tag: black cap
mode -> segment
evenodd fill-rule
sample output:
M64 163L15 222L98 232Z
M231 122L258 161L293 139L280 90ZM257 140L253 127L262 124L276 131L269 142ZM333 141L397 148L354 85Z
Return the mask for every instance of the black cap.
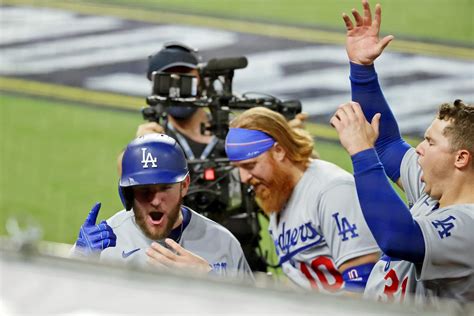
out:
M147 73L147 77L151 80L151 76L153 72L162 72L169 68L178 66L185 67L192 69L196 69L198 66L200 60L200 56L198 55L197 50L178 42L169 42L164 44L163 48L155 54L149 57L148 69Z

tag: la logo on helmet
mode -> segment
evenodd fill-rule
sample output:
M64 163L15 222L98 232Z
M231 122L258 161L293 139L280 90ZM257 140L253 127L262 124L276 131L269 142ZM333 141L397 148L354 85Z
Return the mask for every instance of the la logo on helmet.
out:
M143 168L147 168L149 167L148 165L149 163L153 164L151 166L152 168L156 168L157 166L156 161L157 163L157 158L152 156L151 152L147 152L148 149L146 148L141 148L142 152L142 159L141 163L143 164Z

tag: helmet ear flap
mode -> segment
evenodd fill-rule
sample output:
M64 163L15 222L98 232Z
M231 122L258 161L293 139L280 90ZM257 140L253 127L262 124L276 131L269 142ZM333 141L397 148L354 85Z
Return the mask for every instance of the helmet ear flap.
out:
M133 198L134 200L133 193L133 189L129 187L121 187L119 183L118 189L120 198L123 205L127 211L131 210L133 206Z

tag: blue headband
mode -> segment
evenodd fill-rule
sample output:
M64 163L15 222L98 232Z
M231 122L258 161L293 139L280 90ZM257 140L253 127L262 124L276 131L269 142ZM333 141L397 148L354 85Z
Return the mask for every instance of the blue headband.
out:
M270 149L276 141L272 137L262 131L239 128L230 128L226 138L225 149L228 157L230 161L239 161L253 158L258 156Z

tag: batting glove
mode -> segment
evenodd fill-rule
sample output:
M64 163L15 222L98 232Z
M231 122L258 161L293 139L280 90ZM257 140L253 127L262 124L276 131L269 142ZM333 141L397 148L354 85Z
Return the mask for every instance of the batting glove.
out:
M81 226L78 238L76 242L76 249L81 255L89 256L100 253L103 250L109 247L114 247L116 244L116 238L117 238L112 229L105 221L96 224L97 217L102 203L97 203L91 210L83 225Z

